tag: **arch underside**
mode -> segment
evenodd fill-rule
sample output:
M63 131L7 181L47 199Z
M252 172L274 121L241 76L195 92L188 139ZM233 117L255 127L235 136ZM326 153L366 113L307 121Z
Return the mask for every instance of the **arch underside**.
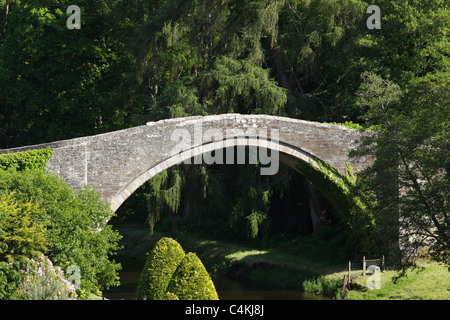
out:
M197 146L174 155L145 171L124 187L111 199L111 210L116 211L130 195L151 178L173 166L180 164L187 160L213 151L237 146L246 147L254 147L266 149L270 149L273 157L273 151L278 152L278 156L279 161L298 171L297 165L300 160L306 163L311 163L317 167L319 159L305 151L278 141L263 140L256 138L247 137L243 138L235 138L216 142L212 142Z

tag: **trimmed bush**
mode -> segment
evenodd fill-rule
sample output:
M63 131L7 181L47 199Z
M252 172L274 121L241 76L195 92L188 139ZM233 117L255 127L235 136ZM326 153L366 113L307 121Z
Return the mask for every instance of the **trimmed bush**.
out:
M195 253L187 253L176 270L167 288L167 292L172 292L181 300L218 300L218 296L214 284L200 259L199 259Z
M179 300L179 298L173 293L169 292L168 291L165 295L163 300Z
M172 277L178 266L185 256L185 253L181 246L178 242L171 238L163 237L155 245L155 246L148 256L146 263L140 277L137 289L136 298L138 300L143 300L145 296L147 300L160 300L165 298L166 292L168 292L167 287Z

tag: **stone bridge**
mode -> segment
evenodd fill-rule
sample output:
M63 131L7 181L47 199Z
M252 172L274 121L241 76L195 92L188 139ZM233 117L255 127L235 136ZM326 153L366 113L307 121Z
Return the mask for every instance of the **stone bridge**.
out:
M194 159L193 163L216 161L220 163L218 156L221 150L227 152L226 159L222 162L228 165L236 156L227 154L229 150L236 150L232 146L247 147L247 150L259 150L262 164L264 154L266 161L270 157L272 169L277 169L277 160L294 168L299 161L311 161L314 165L319 160L326 162L344 174L347 161L355 169L363 170L369 162L364 159L352 159L348 157L349 151L357 146L359 139L368 133L358 130L348 129L342 126L264 115L225 114L216 116L178 118L149 123L145 125L103 134L5 150L0 150L0 154L45 148L53 148L53 155L46 168L61 177L75 190L89 185L102 195L102 199L110 203L112 210L116 211L133 192L152 177L174 165ZM238 150L236 162L241 164ZM209 155L199 159L200 155ZM272 150L269 157L268 149Z

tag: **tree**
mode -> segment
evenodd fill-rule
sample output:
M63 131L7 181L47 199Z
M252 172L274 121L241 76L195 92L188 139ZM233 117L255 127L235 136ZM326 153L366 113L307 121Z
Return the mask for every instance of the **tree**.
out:
M14 191L14 197L20 203L38 203L41 210L45 210L37 219L45 224L47 242L45 242L49 258L54 264L65 270L69 265L75 265L79 267L82 275L81 280L81 294L83 298L90 293L99 294L101 290L106 289L117 284L117 273L121 266L110 258L116 253L119 248L120 235L107 223L113 214L109 206L100 199L100 195L88 187L76 192L71 189L61 178L39 169L19 172L12 170L0 171L0 196L5 196ZM33 244L37 246L43 242L37 241Z
M117 38L109 36L117 30L118 34L122 25L120 21L111 21L111 11L116 1L107 4L103 0L89 1L80 1L76 4L82 9L82 28L78 30L69 30L66 26L66 21L69 16L65 11L73 2L56 0L47 1L38 0L34 1L12 1L8 16L8 26L0 46L0 140L3 148L58 140L91 134L116 127L126 112L122 105L117 104L120 94L126 84L126 73L123 68L127 63L132 64L122 42Z
M366 77L359 94L359 104L368 108L366 113L369 120L380 125L380 131L365 141L356 154L376 156L375 164L363 172L362 177L367 184L365 188L377 195L378 201L373 213L379 217L379 221L385 221L385 226L390 225L390 232L382 232L386 240L398 239L403 257L403 261L409 262L422 250L428 248L435 259L449 264L450 233L449 202L450 187L445 167L450 155L449 145L450 131L450 108L448 90L450 77L448 71L442 72L438 71L413 80L407 93L402 93L396 85L373 74Z
M149 188L149 192L144 194L149 214L147 220L149 223L151 233L152 233L156 222L160 219L160 215L165 212L171 215L172 221L172 230L175 235L178 231L178 213L181 201L181 190L183 186L182 174L178 167L171 170L166 170L152 178L148 183Z

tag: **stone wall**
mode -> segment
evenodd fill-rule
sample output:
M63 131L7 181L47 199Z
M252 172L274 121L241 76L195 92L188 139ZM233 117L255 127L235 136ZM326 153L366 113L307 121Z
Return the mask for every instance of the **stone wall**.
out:
M66 180L73 189L78 189L88 184L101 194L103 199L111 203L112 209L116 210L130 194L151 177L167 168L191 157L216 148L225 142L227 146L240 145L268 147L280 153L280 161L294 168L297 162L319 159L328 163L343 173L347 162L351 164L354 170L365 168L369 162L365 158L358 162L348 157L349 151L356 147L360 138L371 133L348 129L342 126L304 121L287 118L262 115L225 114L217 116L178 118L149 123L145 125L104 134L6 150L0 150L0 154L42 148L50 148L54 150L53 156L48 163L48 169ZM182 152L174 154L174 150L180 147L183 139L177 139L177 133L182 133L191 139L183 144L189 148L184 148ZM267 133L267 140L261 139L260 133ZM217 136L207 136L212 132Z

